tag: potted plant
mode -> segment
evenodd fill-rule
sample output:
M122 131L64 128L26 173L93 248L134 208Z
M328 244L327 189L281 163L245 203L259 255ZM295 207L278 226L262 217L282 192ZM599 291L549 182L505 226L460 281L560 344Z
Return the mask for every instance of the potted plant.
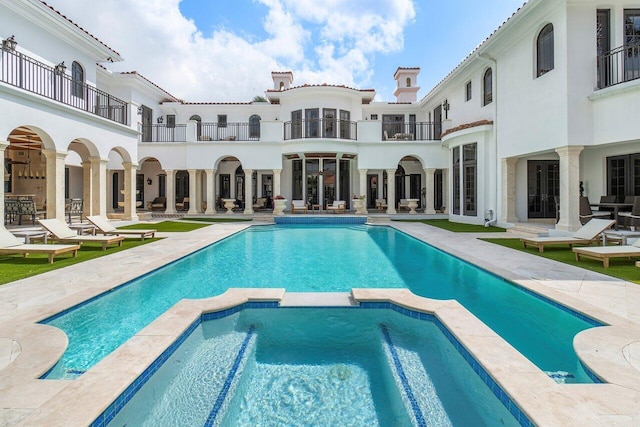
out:
M274 198L274 215L276 215L280 216L284 215L284 211L286 208L286 201L287 201L284 196L280 195L276 195Z
M354 194L353 195L353 207L356 211L356 214L366 214L368 213L366 209L365 201L366 197L365 195L358 196Z

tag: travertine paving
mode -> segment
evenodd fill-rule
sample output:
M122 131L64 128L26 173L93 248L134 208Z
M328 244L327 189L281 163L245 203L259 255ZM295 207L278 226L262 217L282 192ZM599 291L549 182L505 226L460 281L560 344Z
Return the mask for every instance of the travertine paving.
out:
M248 223L221 223L188 233L167 233L163 240L76 265L5 285L0 288L0 425L84 425L90 422L170 344L201 312L225 309L249 300L275 300L287 305L329 304L343 305L356 304L360 301L392 301L404 307L435 313L532 420L539 425L576 425L631 426L640 424L640 323L640 286L478 240L476 235L449 232L417 223L392 222L391 226L528 288L592 316L611 326L590 329L577 336L573 345L584 363L609 383L603 384L558 385L455 301L435 301L416 296L407 290L354 289L351 294L328 294L315 298L297 294L288 294L282 289L237 289L219 296L202 300L183 300L78 379L73 381L37 380L62 354L66 346L66 336L55 328L34 323L66 308L246 228Z

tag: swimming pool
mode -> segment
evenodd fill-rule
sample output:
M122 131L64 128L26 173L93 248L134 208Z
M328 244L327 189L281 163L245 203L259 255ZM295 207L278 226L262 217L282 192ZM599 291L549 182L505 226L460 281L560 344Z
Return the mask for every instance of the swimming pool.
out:
M390 309L316 308L247 308L225 317L202 321L112 419L99 418L111 426L134 425L215 425L232 426L277 425L358 425L387 426L436 425L513 426L530 424L526 418L493 383L483 381L442 331L443 326L432 315L419 320Z
M283 287L290 291L348 291L352 288L408 288L417 295L438 299L455 299L506 340L541 369L550 373L567 372L566 382L592 382L582 368L572 348L572 339L580 331L599 324L594 321L553 305L504 280L389 227L314 225L277 225L253 227L160 269L87 303L44 321L65 331L69 338L69 347L58 364L47 374L46 378L73 378L87 370L182 298L203 298L220 294L230 287Z

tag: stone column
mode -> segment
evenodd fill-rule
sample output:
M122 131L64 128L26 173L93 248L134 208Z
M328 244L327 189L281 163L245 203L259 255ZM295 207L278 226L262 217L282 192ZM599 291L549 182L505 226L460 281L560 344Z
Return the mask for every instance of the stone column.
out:
M6 149L10 144L8 141L4 141L0 140L0 157L4 158L4 153ZM0 188L0 200L4 201L5 194L4 191L4 174L7 172L3 162L3 184ZM5 210L4 212L4 202L0 204L0 220L2 220L4 225ZM11 176L10 179L14 179Z
M123 162L124 172L124 210L123 219L137 222L138 218L136 211L136 180L137 164L132 162Z
M368 196L367 179L367 175L368 169L358 169L359 173L359 187L360 195L363 195ZM362 213L364 214L368 214L367 205L367 200L366 197L363 203Z
M391 215L392 214L396 214L395 199L395 175L396 169L386 169L387 175L387 214Z
M443 211L444 214L448 214L450 211L450 189L449 178L450 172L449 174L449 169L442 169L443 177L442 181L443 183L443 203L445 208Z
M189 206L188 215L196 215L198 212L198 208L197 206L199 198L197 192L197 170L193 169L188 169L189 179Z
M166 175L166 207L165 214L176 214L175 205L175 171L170 169L165 169Z
M276 195L281 195L281 183L280 178L282 169L274 169L273 172L274 173L273 178L273 195L274 201Z
M579 220L579 189L580 173L579 169L580 163L580 155L584 148L583 146L568 146L555 149L559 156L560 176L560 219L555 229L566 231L574 231L580 228L581 224Z
M101 158L92 156L89 160L91 164L91 214L93 215L106 216L107 208L107 165L110 159L106 158L102 159Z
M253 169L244 169L245 175L245 205L244 214L248 215L252 215L254 213L253 208L253 184L252 186Z
M511 223L513 224L519 222L516 213L516 166L518 159L516 158L503 158L502 163L502 223Z
M206 179L206 198L207 206L205 214L215 214L215 175L216 169L205 169Z
M46 168L47 172L46 189L47 218L57 218L65 221L65 161L68 151L57 151L53 149L43 149L42 152L46 159Z
M204 212L205 208L202 207L204 201L202 193L203 191L203 178L204 174L202 170L198 170L196 173L196 190L197 200L196 209L198 213Z
M435 176L436 168L424 168L425 176L425 199L424 214L435 214L434 195Z
M90 160L85 160L81 164L83 171L83 215L84 217L92 215L93 211L92 206L92 194L93 190L92 177L93 179L92 170L92 164Z

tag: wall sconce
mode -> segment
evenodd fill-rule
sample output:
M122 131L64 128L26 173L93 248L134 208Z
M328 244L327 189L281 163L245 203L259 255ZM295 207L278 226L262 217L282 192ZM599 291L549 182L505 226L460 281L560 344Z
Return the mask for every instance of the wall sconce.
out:
M164 119L163 116L159 116L158 118L157 116L157 123L159 124L163 124Z
M152 180L151 178L147 178L147 183L150 187L152 184Z
M16 49L17 43L15 40L14 35L11 35L11 36L4 40L3 39L2 45L2 49L4 50L8 50L13 51Z
M444 112L449 111L450 107L449 102L448 104L448 100L445 99L443 103L443 110L446 111Z
M142 105L139 105L137 109L137 113L138 115L142 115L143 109Z
M63 60L62 62L56 65L55 68L55 74L58 75L64 75L67 67L65 65Z

